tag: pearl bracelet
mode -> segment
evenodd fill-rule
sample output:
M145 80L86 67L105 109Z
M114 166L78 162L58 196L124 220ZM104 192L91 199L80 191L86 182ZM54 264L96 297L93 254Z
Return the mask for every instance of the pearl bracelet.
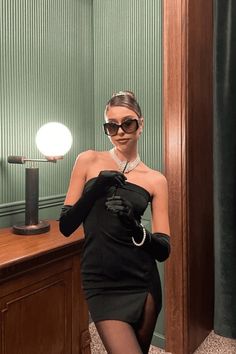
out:
M141 228L142 226L143 232L143 238L141 242L139 243L136 242L132 236L132 241L135 246L142 246L144 244L146 237L146 230L142 224L140 223Z

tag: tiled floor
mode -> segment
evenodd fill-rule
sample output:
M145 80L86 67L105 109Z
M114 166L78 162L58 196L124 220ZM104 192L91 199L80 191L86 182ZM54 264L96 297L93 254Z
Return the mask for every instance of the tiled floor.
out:
M212 331L210 334L202 344L195 352L194 354L236 354L236 340L225 338L217 335ZM92 354L106 354L106 352L97 333L96 328L92 322L90 325L90 331L92 343L91 344L91 350ZM169 354L161 349L155 347L151 347L149 353L152 354Z

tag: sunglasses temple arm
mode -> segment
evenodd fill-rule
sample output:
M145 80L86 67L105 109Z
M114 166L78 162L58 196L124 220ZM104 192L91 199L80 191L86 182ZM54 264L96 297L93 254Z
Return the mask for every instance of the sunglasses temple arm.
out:
M129 162L128 159L127 161L122 172L124 174L127 166Z
M124 175L127 166L128 166L129 161L127 161L122 172ZM114 192L112 196L113 197L115 197L117 192L118 186L117 184L116 186Z

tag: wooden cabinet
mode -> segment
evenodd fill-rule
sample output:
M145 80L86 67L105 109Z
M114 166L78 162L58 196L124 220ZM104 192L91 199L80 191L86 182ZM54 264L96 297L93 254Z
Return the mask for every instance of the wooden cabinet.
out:
M90 354L90 338L88 328L88 313L81 286L80 267L80 256L83 243L83 230L80 229L67 239L59 233L57 221L51 221L51 231L44 234L32 236L13 235L10 229L0 229L0 321L1 325L0 354Z

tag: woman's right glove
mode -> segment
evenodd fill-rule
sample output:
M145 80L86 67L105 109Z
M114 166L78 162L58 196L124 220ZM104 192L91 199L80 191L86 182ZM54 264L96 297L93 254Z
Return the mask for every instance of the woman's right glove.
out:
M91 188L84 192L80 198L73 206L69 205L63 205L59 220L59 227L60 231L63 235L67 237L71 235L81 224L84 221L93 205L96 200L106 193L109 188L113 186L120 187L124 186L126 178L121 172L109 170L104 170L106 171L101 171L91 187Z

